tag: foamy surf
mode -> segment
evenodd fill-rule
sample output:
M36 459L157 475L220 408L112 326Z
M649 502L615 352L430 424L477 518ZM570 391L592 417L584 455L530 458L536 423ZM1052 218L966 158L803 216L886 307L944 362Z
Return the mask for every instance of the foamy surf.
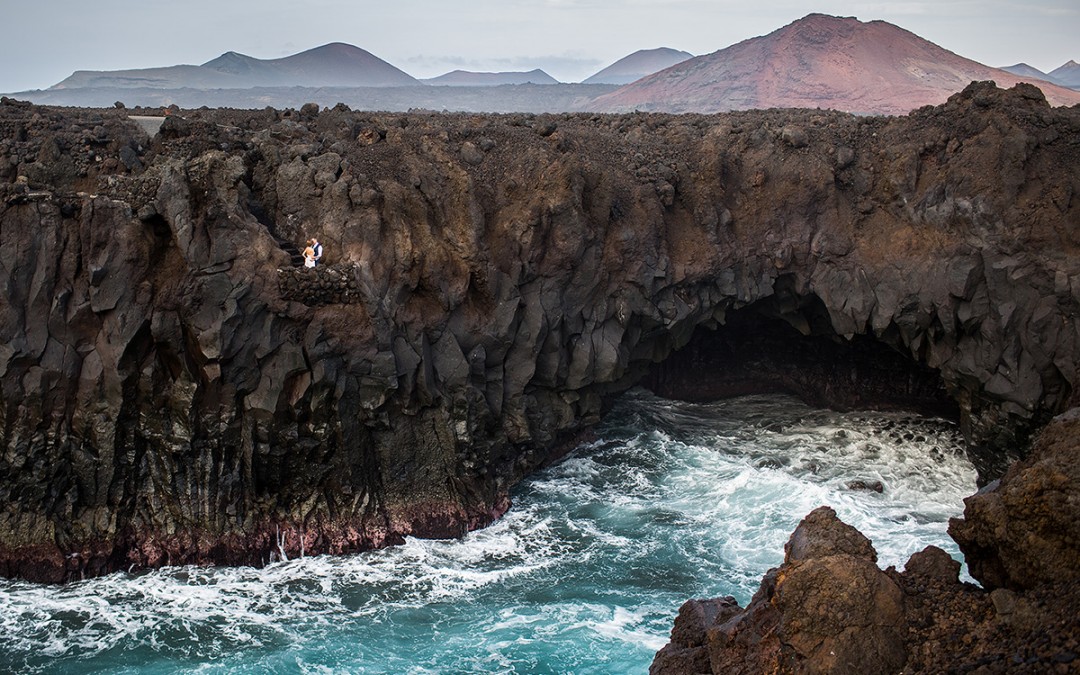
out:
M517 488L512 511L491 527L448 542L410 539L403 546L359 555L307 557L261 568L170 568L134 575L118 574L59 587L0 581L0 671L25 672L376 673L645 672L655 650L666 642L674 613L687 597L733 595L745 604L766 570L782 561L784 543L802 516L824 503L873 539L881 565L902 565L911 554L932 543L959 557L946 532L948 518L962 512L962 499L975 490L975 471L960 450L959 436L951 424L898 413L838 413L812 409L784 397L751 397L704 405L675 403L633 391L618 404L593 442Z

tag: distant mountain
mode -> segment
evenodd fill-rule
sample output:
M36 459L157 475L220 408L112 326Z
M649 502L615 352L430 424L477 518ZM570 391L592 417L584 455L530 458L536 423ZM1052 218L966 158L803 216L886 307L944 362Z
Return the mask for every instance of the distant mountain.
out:
M417 85L419 81L403 71L362 49L345 43L331 43L298 54L267 62L282 71L291 81L278 86L377 87Z
M257 59L237 52L229 51L214 59L203 64L200 68L221 73L227 76L234 76L254 86L271 85L280 79L280 74L270 61Z
M1011 66L1001 67L1000 69L1018 76L1025 77L1035 78L1060 84L1059 82L1055 82L1049 75L1025 63L1019 63Z
M331 43L287 57L269 60L262 60L234 52L228 52L200 66L184 65L145 69L109 71L78 71L56 85L52 89L95 88L220 89L239 89L257 87L386 87L418 85L419 81L363 49L343 43Z
M1080 64L1073 60L1071 60L1051 72L1048 75L1066 86L1076 89L1080 88Z
M558 81L541 69L535 69L527 72L477 72L461 70L455 70L440 76L423 80L427 84L443 86L488 86L534 84L558 84Z
M687 60L694 57L690 53L669 48L658 48L637 51L617 61L584 80L582 84L627 84Z
M777 107L827 108L859 113L902 114L927 104L939 104L974 80L993 80L1004 88L1025 80L1038 86L1054 106L1080 103L1079 93L1032 77L1022 77L963 58L890 23L811 14L765 36L753 38L714 53L690 59L593 100L591 110L614 112L638 110L678 112L708 112Z
M77 71L49 89L116 88L144 88L167 89L179 88L212 89L242 86L237 84L239 80L229 74L190 65L173 66L153 68L109 71Z

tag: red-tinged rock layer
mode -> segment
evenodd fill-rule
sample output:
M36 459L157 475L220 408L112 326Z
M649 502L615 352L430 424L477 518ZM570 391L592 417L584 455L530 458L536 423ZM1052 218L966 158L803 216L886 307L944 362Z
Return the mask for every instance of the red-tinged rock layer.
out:
M664 112L714 112L767 108L822 108L865 114L905 114L924 105L939 105L973 81L990 80L1005 88L1024 82L1040 87L1052 105L1080 104L1080 92L1035 78L1020 76L966 59L885 21L861 22L857 19L812 14L767 35L750 39L713 53L691 59L593 100L588 109L607 112L651 111Z

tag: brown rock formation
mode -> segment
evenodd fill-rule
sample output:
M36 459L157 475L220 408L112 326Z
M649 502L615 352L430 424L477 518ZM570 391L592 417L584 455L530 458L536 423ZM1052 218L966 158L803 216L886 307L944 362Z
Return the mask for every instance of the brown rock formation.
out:
M820 673L897 673L905 662L903 592L897 582L876 566L876 553L868 540L853 528L839 521L833 510L823 506L810 514L798 527L787 545L784 565L769 572L751 603L742 611L723 598L723 610L710 617L709 611L694 611L695 601L689 601L680 612L680 619L693 618L698 629L690 641L679 636L690 632L676 624L671 643L658 653L650 672L655 674L698 672L731 673L805 672ZM699 672L681 669L689 648L708 655L707 668ZM702 631L705 639L695 645ZM705 601L706 608L716 601Z
M871 543L855 530L839 521L827 506L815 510L799 525L788 544L783 565L767 573L758 592L744 610L730 598L688 601L678 613L669 644L658 653L650 670L654 675L696 673L1072 673L1080 666L1080 584L1076 584L1080 546L1075 524L1080 518L1080 500L1075 499L1075 460L1080 444L1078 408L1052 422L1041 434L1031 458L1012 468L998 484L967 500L965 516L950 527L982 588L957 581L960 565L934 546L912 556L902 572L877 568ZM1015 590L1000 587L1007 581Z
M724 363L693 358L648 372L680 346L705 356L712 336L738 354L748 347L746 325L768 331L755 358L768 378L741 373L738 388L779 388L834 405L942 405L956 411L987 479L1033 430L1064 408L1077 382L1080 218L1080 109L1052 109L1032 86L1002 91L984 83L903 119L868 118L818 111L766 111L715 116L512 116L360 114L347 110L194 111L169 117L152 140L121 109L76 111L0 103L0 574L52 580L171 562L259 563L274 555L348 551L400 541L404 535L451 536L488 523L508 508L508 490L522 475L555 458L600 416L610 398L645 378L676 384ZM299 242L316 233L325 245L328 268L349 271L325 288L281 281L292 260L279 241ZM771 359L769 351L797 354L792 363ZM784 374L794 368L820 373L819 379Z
M1060 417L1040 435L1030 457L1011 466L1005 476L965 501L964 518L951 520L949 533L958 542L973 575L988 589L1004 588L1018 590L1037 588L1054 583L1080 583L1080 429L1080 408L1075 408Z
M588 109L607 112L649 111L668 112L715 112L776 107L825 108L859 113L904 114L921 106L940 104L974 80L992 80L1007 88L1024 81L1039 86L1054 106L1080 104L1080 93L1035 77L1018 75L966 59L885 21L860 22L856 19L811 14L765 36L750 39L711 54L696 57L595 99Z

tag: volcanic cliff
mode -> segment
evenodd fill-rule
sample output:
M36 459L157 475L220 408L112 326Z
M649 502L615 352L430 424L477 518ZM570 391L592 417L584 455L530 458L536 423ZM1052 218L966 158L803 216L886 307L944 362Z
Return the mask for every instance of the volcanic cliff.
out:
M406 535L446 537L485 525L509 508L508 491L519 478L571 448L622 391L640 382L668 395L703 397L776 389L834 406L899 406L957 416L985 480L994 478L1040 426L1075 401L1080 340L1080 109L1051 108L1034 86L1000 90L986 82L903 118L864 118L824 111L776 110L697 116L371 114L312 106L283 111L196 110L168 116L152 138L121 108L82 111L37 107L5 98L0 106L0 449L0 574L49 581L171 563L259 563L281 555L349 551L399 542ZM318 234L329 264L312 272L293 268L293 243Z

